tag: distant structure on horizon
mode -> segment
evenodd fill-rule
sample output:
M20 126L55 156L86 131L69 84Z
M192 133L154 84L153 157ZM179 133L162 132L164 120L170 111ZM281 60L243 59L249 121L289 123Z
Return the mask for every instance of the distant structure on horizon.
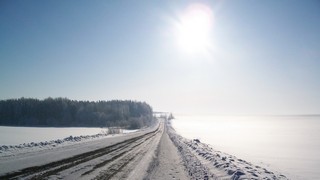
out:
M170 112L153 112L153 114L155 117L164 118L165 118L169 120L174 119L174 117L172 113Z

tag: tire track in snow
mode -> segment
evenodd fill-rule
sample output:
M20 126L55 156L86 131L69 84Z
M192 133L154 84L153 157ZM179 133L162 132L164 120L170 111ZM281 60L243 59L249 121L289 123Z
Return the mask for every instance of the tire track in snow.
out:
M97 159L108 154L112 153L116 151L124 150L133 144L133 148L137 147L145 141L155 136L159 131L159 126L156 130L137 137L132 138L115 144L105 147L92 151L80 154L72 157L57 161L46 164L45 165L29 167L15 172L8 173L4 175L0 176L0 179L17 179L21 178L34 179L43 179L56 174L67 169L69 169L76 166L94 159ZM115 155L112 159L114 160L126 154L129 151L123 151L125 152ZM100 164L100 166L107 164L109 162L105 162L105 164ZM96 168L100 167L98 163L95 167ZM108 161L111 162L113 161Z

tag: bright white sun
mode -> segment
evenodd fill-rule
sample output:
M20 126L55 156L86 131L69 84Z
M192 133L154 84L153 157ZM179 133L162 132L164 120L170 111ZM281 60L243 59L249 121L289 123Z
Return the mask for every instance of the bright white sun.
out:
M179 47L186 53L202 53L207 51L210 45L210 34L213 18L212 11L208 6L201 4L192 4L186 9L184 13L182 13L176 25L176 34Z

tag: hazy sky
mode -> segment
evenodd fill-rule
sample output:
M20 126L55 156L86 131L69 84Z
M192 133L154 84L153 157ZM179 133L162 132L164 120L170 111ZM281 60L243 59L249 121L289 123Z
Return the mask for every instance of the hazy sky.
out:
M78 100L96 100L129 99L149 102L156 110L183 113L227 114L291 114L320 113L320 1L300 1L284 0L264 1L246 0L223 1L178 1L174 0L160 1L75 1L49 0L9 1L1 0L0 5L0 99L27 97L39 98L54 97L65 97ZM201 32L204 28L193 23L189 26L180 25L194 18L185 15L190 7L203 6L210 15L210 23L205 22L209 27L206 32ZM199 45L199 51L193 52L197 45ZM190 35L190 30L196 28Z

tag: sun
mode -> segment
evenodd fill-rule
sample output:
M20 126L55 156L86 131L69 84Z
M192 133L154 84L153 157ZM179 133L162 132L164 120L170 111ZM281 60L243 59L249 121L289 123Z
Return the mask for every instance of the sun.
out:
M176 34L178 45L183 52L190 53L203 53L207 51L210 46L210 32L212 28L213 15L211 10L208 6L201 4L192 4L187 7L185 11L180 15L176 24Z

